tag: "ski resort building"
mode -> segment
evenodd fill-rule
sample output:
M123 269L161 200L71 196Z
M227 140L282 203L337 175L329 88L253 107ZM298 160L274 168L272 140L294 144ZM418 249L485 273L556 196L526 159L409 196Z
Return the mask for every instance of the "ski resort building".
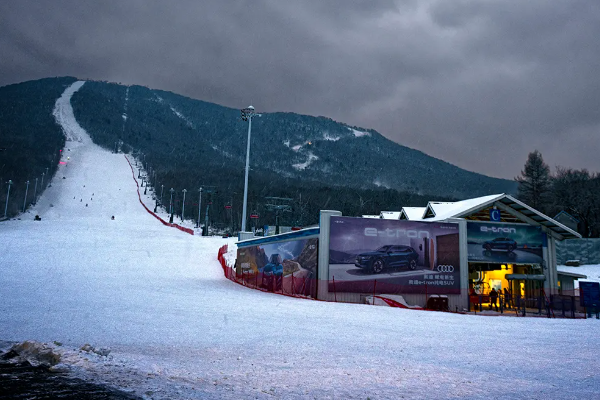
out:
M308 296L322 300L359 303L376 302L377 298L404 306L431 307L432 302L454 311L473 309L473 304L491 306L496 292L500 302L508 306L518 300L520 306L534 308L541 307L541 301L572 290L573 282L585 275L561 273L556 268L556 242L581 237L577 232L507 194L499 194L454 202L429 202L426 207L406 207L398 212L384 211L379 216L347 217L336 211L321 211L319 227L265 238L255 238L238 242L237 273L264 289Z

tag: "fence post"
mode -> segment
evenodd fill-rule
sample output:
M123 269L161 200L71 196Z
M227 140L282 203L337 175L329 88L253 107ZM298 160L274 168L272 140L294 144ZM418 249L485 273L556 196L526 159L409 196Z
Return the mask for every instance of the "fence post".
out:
M334 295L334 302L337 302L336 290L335 285L335 278L336 277L332 276L333 283Z
M292 274L292 296L295 296L294 278L293 271Z
M307 276L305 276L303 280L303 283L301 293L304 295L306 291L306 282Z
M373 304L375 300L376 288L376 282L378 281L374 280L373 298Z

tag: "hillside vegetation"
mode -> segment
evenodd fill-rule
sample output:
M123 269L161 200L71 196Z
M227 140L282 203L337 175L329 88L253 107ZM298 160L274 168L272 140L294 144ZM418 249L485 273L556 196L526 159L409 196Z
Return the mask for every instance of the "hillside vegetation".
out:
M398 210L403 206L424 206L428 200L449 200L503 192L513 193L516 189L516 182L493 178L463 170L446 162L388 140L376 131L347 125L328 118L285 113L265 113L253 119L251 148L249 188L249 211L260 215L257 225L274 224L275 215L266 205L275 202L264 197L282 197L291 199L277 202L291 205L291 211L281 213L280 223L288 225L305 225L317 223L319 209L337 209L348 215L375 214L382 210ZM89 81L71 98L77 120L95 142L111 151L132 152L145 162L158 195L163 191L163 203L169 203L169 189L174 188L175 213L181 212L182 189L187 189L186 208L187 217L198 216L198 187L204 187L203 218L206 204L211 206L209 217L212 223L237 229L240 223L248 124L241 120L239 110L188 98L172 93L139 86L128 86L112 83ZM65 143L51 114L53 104L73 78L53 78L5 87L0 95L3 102L10 103L12 98L20 98L24 112L20 120L2 115L2 126L11 126L14 134L19 126L29 133L19 140L32 143L52 130L58 141L48 148L41 146L36 150L51 164L57 150ZM32 171L14 174L16 163L12 158L7 164L13 165L11 170L5 169L1 175L19 182L34 175ZM24 158L28 151L19 152Z
M0 193L0 219L4 216L8 186L8 180L12 181L7 212L9 216L17 214L23 207L24 203L28 204L34 202L34 195L39 196L43 189L49 182L48 175L53 176L59 160L59 151L64 147L65 139L61 129L56 123L52 114L55 102L69 85L77 80L66 76L65 78L51 78L0 87L0 179L2 186ZM30 182L26 198L27 181ZM36 191L35 182L38 178L38 185Z

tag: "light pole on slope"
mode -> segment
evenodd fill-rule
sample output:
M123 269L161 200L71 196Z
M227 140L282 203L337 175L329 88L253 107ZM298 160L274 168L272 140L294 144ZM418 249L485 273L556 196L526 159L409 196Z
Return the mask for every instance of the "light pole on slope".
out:
M184 218L185 202L185 198L187 190L185 189L183 189L183 195L182 210L181 219L183 223Z
M198 213L197 228L200 228L201 207L202 193L202 187L200 187L199 190L199 196Z
M172 187L170 190L171 195L170 200L170 223L173 223L173 194L175 191Z
M247 149L245 171L245 181L244 190L243 207L242 218L241 231L244 232L246 231L247 207L248 185L249 165L250 150L251 128L252 118L256 116L260 116L260 114L256 113L254 107L250 105L250 106L246 108L241 110L241 117L243 121L248 121L248 128Z
M9 200L10 188L13 183L12 180L10 180L6 183L8 183L8 188L6 200L4 215L4 218L8 217L7 216L7 212L8 204Z
M161 184L161 191L160 204L162 208L163 205L163 197L164 185Z
M35 182L34 195L33 204L35 205L37 202L37 186L38 178L35 178Z
M29 180L27 181L26 182L26 189L24 202L23 207L23 213L25 212L27 199L28 190L29 182L30 184Z

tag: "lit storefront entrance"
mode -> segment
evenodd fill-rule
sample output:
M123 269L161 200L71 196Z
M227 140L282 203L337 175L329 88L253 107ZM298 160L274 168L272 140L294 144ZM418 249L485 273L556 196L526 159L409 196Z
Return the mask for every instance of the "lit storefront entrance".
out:
M541 267L536 264L503 264L481 263L469 263L469 295L471 306L479 311L492 309L498 311L516 308L539 308L544 306L545 293L543 287L545 278L541 271Z

